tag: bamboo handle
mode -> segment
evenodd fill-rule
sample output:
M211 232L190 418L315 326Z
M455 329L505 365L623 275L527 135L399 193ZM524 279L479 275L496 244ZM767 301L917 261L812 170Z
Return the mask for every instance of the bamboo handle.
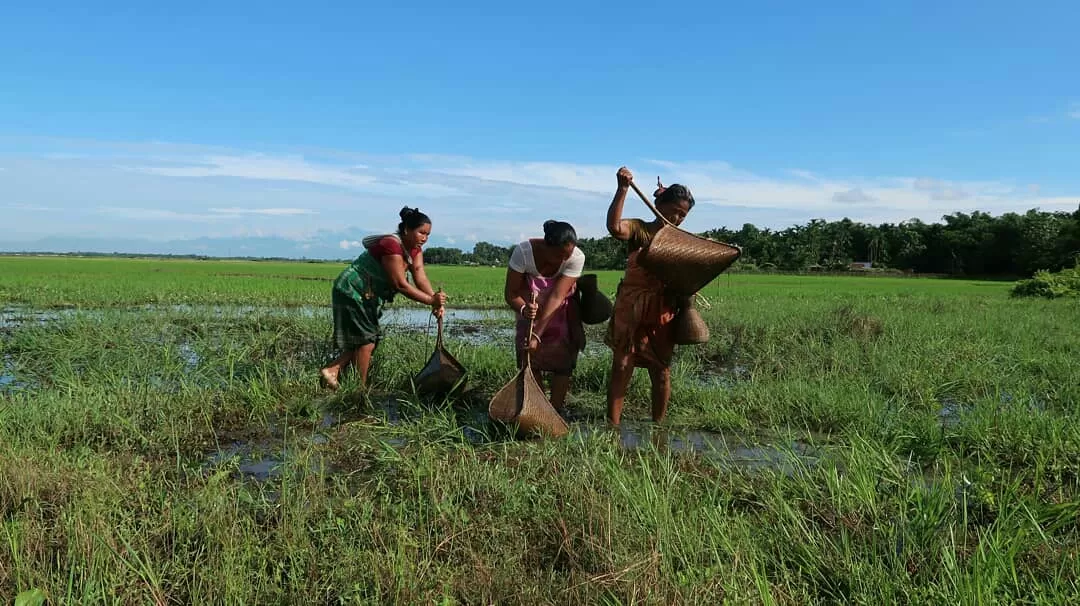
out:
M666 224L674 226L671 222L666 219L658 210L655 206L640 189L635 182L631 180L630 183L631 188L633 189L645 204L656 216L659 219Z
M437 319L437 336L436 349L443 349L443 317L439 316ZM440 285L436 292L441 294L442 290L442 286ZM445 308L444 313L445 315Z
M529 369L531 362L530 355L528 347L531 342L535 321L535 315L532 319L530 317L528 333L526 338L525 357L525 367ZM536 303L538 299L538 295L537 291L532 291L531 301L532 305Z

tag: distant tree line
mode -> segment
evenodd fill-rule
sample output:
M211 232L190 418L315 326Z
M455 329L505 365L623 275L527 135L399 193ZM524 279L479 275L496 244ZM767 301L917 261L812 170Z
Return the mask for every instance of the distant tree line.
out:
M745 223L739 230L723 228L709 230L700 235L741 246L744 252L737 267L785 271L842 271L850 269L853 263L869 263L872 267L924 273L981 276L1029 276L1040 270L1056 271L1074 265L1080 252L1080 210L1073 212L1047 212L1032 210L1023 214L1007 213L997 217L981 211L946 215L941 223L925 223L917 219L897 223L865 224L845 219L837 221L812 220L806 224L775 231ZM425 248L425 262L435 264L504 265L512 249L479 241L471 253L451 248ZM609 237L584 239L579 242L589 269L621 269L625 268L626 254L623 243Z
M897 223L865 224L845 219L832 222L816 219L806 224L779 230L760 228L748 223L737 230L726 228L711 229L699 235L741 246L744 254L732 270L797 271L847 271L856 263L869 263L872 268L921 273L979 276L1027 277L1040 270L1057 271L1075 266L1080 258L1080 209L1073 212L1048 212L1032 210L1022 214L1008 213L995 217L980 211L947 215L941 223L925 223L917 219ZM505 266L512 248L479 241L470 252L444 247L424 248L424 259L427 264ZM587 269L624 269L626 260L625 244L610 237L582 239L578 244L585 254ZM57 253L63 256L141 257L208 260L218 258L204 255L99 253ZM228 257L257 261L296 260L285 257ZM302 259L314 263L325 262L317 259ZM1 254L43 254L14 252Z

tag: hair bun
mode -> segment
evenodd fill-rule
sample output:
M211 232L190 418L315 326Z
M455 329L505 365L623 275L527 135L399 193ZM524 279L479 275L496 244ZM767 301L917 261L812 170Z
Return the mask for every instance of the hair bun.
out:
M404 220L411 216L418 214L420 212L418 208L411 208L406 206L401 209L399 213L399 217Z

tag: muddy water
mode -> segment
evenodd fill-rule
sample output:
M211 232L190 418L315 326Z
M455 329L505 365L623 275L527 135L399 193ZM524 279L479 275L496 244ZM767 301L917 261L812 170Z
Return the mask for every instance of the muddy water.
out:
M181 359L184 363L184 370L187 374L193 371L198 367L200 360L200 356L190 343L184 342L179 345L178 351Z
M295 462L297 456L293 454L297 449L288 449L281 440L267 440L246 442L237 441L223 447L211 454L206 463L208 468L218 468L235 463L236 471L239 475L257 480L264 481L280 477L287 463ZM319 455L312 454L304 464L308 471L317 474L332 471Z
M0 395L5 394L13 394L25 390L31 389L32 384L25 380L20 380L18 376L17 367L13 358L6 354L0 362Z
M704 430L660 428L648 423L625 422L618 430L609 428L601 421L572 419L570 440L576 440L580 444L593 439L617 438L621 447L628 451L654 450L658 452L698 456L727 465L750 469L773 470L790 474L800 465L810 465L817 461L819 450L807 443L798 440L750 441L746 437ZM396 398L384 398L363 411L324 412L313 431L309 435L292 434L291 448L286 448L281 438L259 440L250 442L236 441L208 455L206 467L215 468L236 461L236 474L260 481L278 478L284 466L304 445L329 445L334 428L352 422L382 419L386 426L396 427L423 417L423 410L411 411L417 419L404 414ZM462 442L476 446L513 440L502 427L492 423L481 406L455 411L460 426ZM314 472L334 473L319 455L313 455L302 464ZM394 448L405 448L411 443L408 438L392 434L377 437L381 441Z
M16 380L15 369L15 365L13 359L9 356L4 356L0 364L0 393L8 393L20 390L25 387L25 384Z
M16 328L25 324L44 324L57 319L65 315L70 315L75 310L37 310L29 308L17 307L11 306L0 309L0 329L9 328Z
M809 460L813 458L812 449L803 443L750 443L741 437L701 430L668 430L645 424L626 423L618 431L618 443L627 450L655 449L661 451L696 455L724 461L735 465L758 468L786 469L794 458ZM277 477L281 465L295 457L296 442L287 450L280 439L251 442L235 442L208 454L207 465L216 468L230 461L237 461L239 474L261 480ZM448 309L444 321L445 334L450 338L476 343L510 343L513 336L513 314L506 310ZM300 440L309 444L326 444L330 439L326 434L334 427L363 417L370 420L373 414L389 425L401 425L405 420L396 400L390 398L377 403L375 410L362 415L326 412L314 433ZM476 445L509 439L504 431L490 423L483 406L457 412L462 441ZM386 309L381 324L392 329L426 332L433 337L435 322L428 309L401 307ZM227 315L266 312L314 317L330 313L326 307L266 308L235 306L198 306L176 305L165 308L181 312L210 312L216 315ZM72 313L76 310L42 311L8 307L0 311L0 326L16 326L30 322L46 323ZM748 369L736 366L704 374L698 380L701 385L719 388L730 387L734 382L747 378ZM573 439L585 440L595 435L614 435L613 431L595 421L572 419ZM199 354L190 343L179 343L177 353L186 373L197 371L201 363ZM6 358L0 369L0 392L21 389L24 385L16 380L13 362ZM584 356L605 356L609 352L600 340L590 338ZM387 436L384 440L393 447L407 446L405 438ZM316 468L325 468L320 461L307 461ZM138 308L134 312L163 308L159 306ZM952 417L949 410L942 417Z
M459 309L447 309L443 319L445 337L474 344L511 343L514 335L514 330L512 326L513 315L506 310ZM404 308L392 308L385 311L380 320L382 326L391 330L406 330L424 332L433 338L436 332L437 322L428 309Z
M727 462L741 467L789 470L796 459L811 464L817 457L817 449L804 442L798 441L750 442L743 436L705 430L685 429L668 429L645 423L634 423L625 422L617 429L620 445L626 450L645 450L654 449L660 452L700 455L705 458ZM616 430L595 424L578 424L572 427L572 435L578 439L587 439L593 436L613 434Z
M694 381L705 387L725 389L729 389L735 386L738 382L750 379L751 375L749 367L740 365L736 365L728 367L723 367L706 370L695 377Z

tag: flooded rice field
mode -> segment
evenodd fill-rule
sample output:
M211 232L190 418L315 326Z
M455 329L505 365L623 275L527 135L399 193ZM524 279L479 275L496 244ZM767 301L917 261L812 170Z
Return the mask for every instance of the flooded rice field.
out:
M631 383L620 428L605 424L610 352L603 345L603 326L589 326L566 412L571 434L559 440L521 439L485 414L490 396L514 374L512 313L503 310L451 309L444 324L447 347L467 370L470 388L439 399L417 395L411 381L432 354L437 324L426 310L395 304L383 316L386 338L375 356L369 389L347 372L337 393L319 387L317 370L332 357L330 308L273 306L323 300L295 294L295 283L250 279L266 292L244 298L224 290L248 277L213 283L196 277L180 288L173 275L160 271L161 288L135 297L98 293L101 309L0 307L0 595L40 588L51 603L641 603L1072 603L1080 592L1079 366L1080 336L1075 305L1011 300L947 282L908 281L874 292L875 280L839 282L810 278L717 290L702 314L712 332L709 343L676 350L668 419L651 423L649 378L639 369ZM491 281L469 300L495 304L502 272L481 268ZM66 302L42 279L41 293L18 299ZM187 305L222 300L265 301L268 305ZM170 301L165 304L116 307L126 301Z
M408 449L416 438L407 428L411 423L422 423L425 411L393 397L381 397L361 410L323 412L316 423L301 423L289 428L271 426L267 435L255 438L227 440L207 454L206 469L214 470L229 466L237 476L263 481L279 477L281 470L299 459L312 471L324 474L351 473L349 469L336 469L325 454L333 448L342 427L354 424L369 430L367 438L373 442L397 449ZM825 445L760 434L756 436L703 430L662 428L646 422L625 422L618 427L611 427L602 419L581 417L572 413L567 416L572 431L565 440L579 445L593 439L617 445L627 452L648 451L689 456L699 456L718 464L750 470L766 470L789 473L796 467L815 464ZM485 407L478 405L471 408L456 407L450 412L456 419L456 435L441 437L463 445L482 448L534 441L517 439L508 428L489 419Z
M155 337L174 360L172 373L155 371L140 377L125 377L120 380L126 386L141 385L152 390L176 394L190 388L225 389L236 381L258 375L259 370L244 359L219 354L235 324L244 321L264 323L272 320L329 321L329 309L312 307L276 308L271 307L170 305L147 306L118 310L38 310L11 306L0 310L0 328L10 333L21 327L46 327L72 320L90 322L127 317L140 322L150 318L183 328L179 338ZM312 403L305 408L317 411L318 423L269 424L258 429L231 428L222 435L245 435L238 438L224 438L206 454L204 465L211 470L233 465L238 476L264 480L276 477L283 465L303 453L312 471L338 472L323 454L334 447L338 427L357 423L371 425L373 438L393 448L409 448L410 438L394 429L424 421L424 415L432 412L391 394L367 400L368 405L348 407ZM600 409L584 415L572 405L567 416L572 428L568 441L606 440L628 451L653 450L662 453L703 457L727 465L748 468L789 469L793 461L812 462L817 449L797 440L766 439L748 440L744 433L711 431L702 429L654 427L651 423L628 421L618 428L608 427ZM449 309L444 318L444 333L450 348L495 347L505 356L514 335L513 314L503 310ZM442 406L444 410L452 409L458 423L458 441L480 448L516 442L507 429L487 418L486 403L496 385L481 384L480 388ZM380 321L388 334L420 337L421 349L432 346L436 322L427 309L393 307L386 309ZM728 368L709 368L692 376L695 385L719 393L749 378L749 369L736 364ZM0 371L0 394L33 388L34 381L17 370L14 356L5 354ZM609 352L601 339L596 327L581 357L602 363ZM319 358L301 351L300 358L310 364Z

